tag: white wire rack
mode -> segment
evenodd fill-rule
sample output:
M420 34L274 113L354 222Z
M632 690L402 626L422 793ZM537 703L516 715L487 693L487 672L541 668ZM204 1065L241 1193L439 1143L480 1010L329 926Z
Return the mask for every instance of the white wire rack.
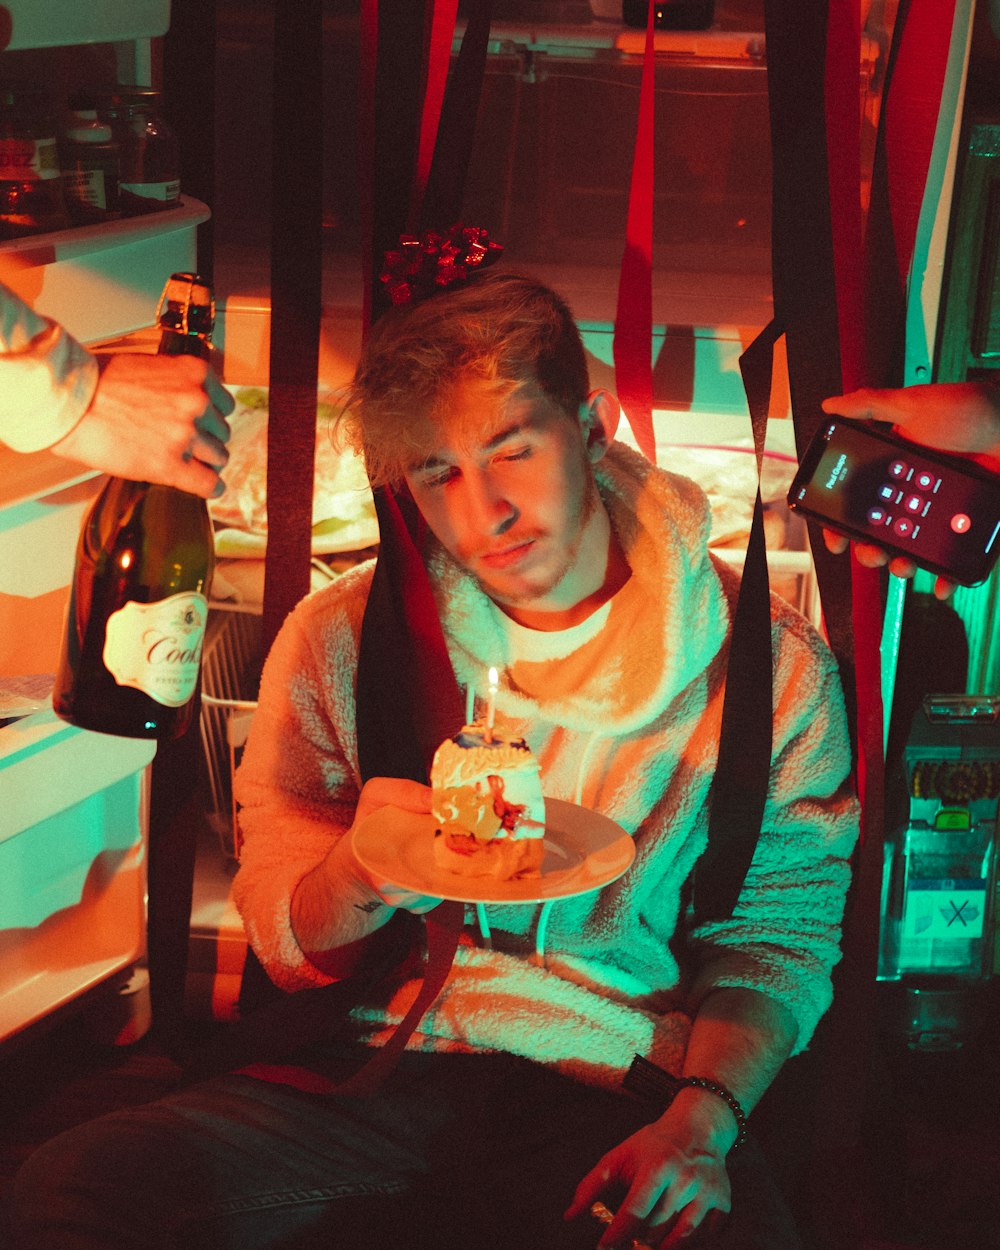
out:
M200 731L209 790L209 821L217 831L224 856L239 859L239 834L231 783L256 709L261 669L264 659L262 604L262 569L248 579L235 579L232 565L257 566L260 561L230 561L226 571L230 582L238 582L245 595L234 603L216 600L210 607L202 660L202 681ZM371 554L368 550L315 558L311 562L310 593L323 587L345 570Z
M209 820L219 836L221 849L226 856L235 859L239 857L239 840L232 781L256 705L262 656L262 616L253 613L214 607L209 614L202 663L202 703L200 730L210 796Z

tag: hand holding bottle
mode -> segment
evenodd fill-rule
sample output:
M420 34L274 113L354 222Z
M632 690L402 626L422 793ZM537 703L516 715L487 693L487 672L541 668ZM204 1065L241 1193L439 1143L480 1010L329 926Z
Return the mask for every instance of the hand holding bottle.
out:
M225 418L235 409L234 401L205 360L190 355L173 356L120 353L103 357L98 385L87 412L75 428L50 450L118 477L167 485L207 498L220 496L225 488L219 475L229 457L225 445L231 435Z
M214 559L212 528L205 501L192 491L217 480L217 461L225 459L223 407L230 402L208 366L215 307L210 287L194 273L176 273L168 281L156 315L160 330L159 357L115 356L104 368L92 408L109 439L103 450L113 450L115 430L120 428L120 446L140 445L144 451L107 480L84 519L79 540L62 649L53 690L53 707L59 716L83 728L131 737L176 738L186 732L197 714L197 689ZM177 464L201 476L191 485L177 481ZM164 484L172 474L176 485Z

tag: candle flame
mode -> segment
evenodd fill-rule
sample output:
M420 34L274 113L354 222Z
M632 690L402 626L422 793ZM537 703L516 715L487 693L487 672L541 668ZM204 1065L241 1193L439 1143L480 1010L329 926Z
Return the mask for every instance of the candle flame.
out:
M491 666L488 671L489 686L495 689L498 685L499 676L497 667Z

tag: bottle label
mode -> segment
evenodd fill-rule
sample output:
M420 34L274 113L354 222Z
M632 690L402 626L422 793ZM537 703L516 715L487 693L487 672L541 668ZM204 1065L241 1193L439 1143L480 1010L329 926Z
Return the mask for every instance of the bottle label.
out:
M196 689L208 609L206 597L195 592L183 592L155 602L146 604L130 601L108 618L103 655L104 664L118 684L137 688L165 707L181 707L191 698Z
M986 907L987 881L979 878L961 879L911 878L908 883L904 917L903 936L909 938L961 939L983 938Z
M60 176L57 144L54 137L35 140L30 139L0 138L0 180L25 182L55 179Z
M172 203L178 200L180 193L180 184L178 179L165 182L149 182L139 183L123 182L119 184L120 190L142 198L155 200L167 203Z
M106 211L109 207L104 170L99 168L90 169L78 167L64 174L64 185L70 198L80 204Z

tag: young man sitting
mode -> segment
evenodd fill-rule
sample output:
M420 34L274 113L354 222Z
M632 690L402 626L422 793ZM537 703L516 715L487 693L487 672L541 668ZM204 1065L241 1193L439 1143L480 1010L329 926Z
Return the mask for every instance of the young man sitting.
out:
M372 1098L325 1093L387 1040L416 997L424 970L421 950L412 951L356 1005L336 1040L313 1048L298 1070L234 1074L83 1128L43 1148L22 1173L18 1211L23 1247L194 1245L295 1246L375 1244L517 1248L647 1244L791 1250L799 1241L751 1140L743 1144L743 1121L790 1055L804 1048L827 1005L857 820L841 691L832 657L811 627L779 599L772 599L774 722L772 764L761 838L732 916L695 921L687 885L706 844L737 577L708 550L709 508L701 489L612 442L620 409L607 391L590 392L581 340L565 303L534 280L493 272L382 316L366 341L347 415L373 480L408 490L423 523L422 556L455 680L484 694L487 667L497 665L496 724L524 736L539 760L545 794L603 813L635 839L636 860L621 878L586 896L484 907L469 910L450 972L391 1075ZM344 978L407 910L434 919L437 898L372 876L353 853L351 829L386 805L427 814L429 787L401 776L361 777L356 679L373 570L369 562L301 602L272 646L238 783L244 847L234 892L253 948L275 985L291 994ZM687 1082L667 1106L624 1091L622 1081L636 1054ZM589 1210L600 1199L618 1212L602 1235Z

